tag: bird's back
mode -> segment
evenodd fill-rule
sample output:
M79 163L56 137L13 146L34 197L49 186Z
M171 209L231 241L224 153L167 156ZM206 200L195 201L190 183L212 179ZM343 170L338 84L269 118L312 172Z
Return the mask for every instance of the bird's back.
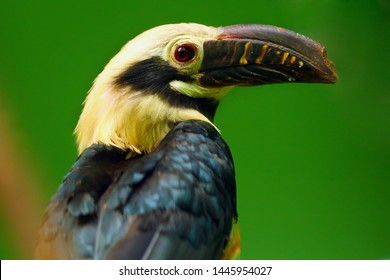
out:
M236 192L233 161L228 147L214 127L206 122L196 121L188 121L177 124L153 152L127 160L127 152L117 148L103 145L94 145L86 149L80 156L64 180L47 208L42 225L36 255L40 259L219 259L228 241L233 221L237 217L236 208Z

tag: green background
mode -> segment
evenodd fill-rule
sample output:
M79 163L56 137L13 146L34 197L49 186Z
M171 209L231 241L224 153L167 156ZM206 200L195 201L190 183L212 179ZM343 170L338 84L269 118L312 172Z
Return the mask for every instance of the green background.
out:
M72 133L82 107L82 103L93 80L112 56L130 39L146 29L166 23L195 22L213 26L221 26L240 23L264 23L292 29L319 41L327 47L329 58L335 62L339 78L336 85L306 84L273 85L250 88L237 88L224 99L217 113L216 122L232 151L235 160L237 177L239 221L241 232L241 259L390 259L390 148L389 31L390 1L271 0L265 1L106 1L0 1L0 99L10 116L12 133L17 136L17 149L37 185L35 191L40 201L39 208L41 212L76 158L77 154ZM4 208L0 206L0 259L29 257L17 239Z

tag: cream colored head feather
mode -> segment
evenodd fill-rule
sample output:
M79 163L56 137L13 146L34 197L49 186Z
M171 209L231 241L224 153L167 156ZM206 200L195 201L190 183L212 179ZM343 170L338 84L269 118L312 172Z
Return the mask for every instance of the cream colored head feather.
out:
M175 66L175 62L170 59L171 49L178 41L189 40L200 45L207 38L217 37L219 33L218 29L197 24L176 24L156 27L141 34L126 44L117 55L113 57L96 79L85 101L84 108L74 133L77 135L78 149L80 153L89 146L96 143L110 145L139 153L152 151L170 130L170 124L192 119L210 122L205 116L196 110L172 107L156 95L146 95L141 91L134 90L130 87L118 87L115 83L118 76L136 63L151 57L159 57ZM198 85L190 85L177 81L172 81L170 86L187 95L194 97L202 97L207 90ZM196 71L200 66L201 58L196 64L180 69L183 73ZM222 95L225 91L219 89ZM215 92L216 90L208 89Z

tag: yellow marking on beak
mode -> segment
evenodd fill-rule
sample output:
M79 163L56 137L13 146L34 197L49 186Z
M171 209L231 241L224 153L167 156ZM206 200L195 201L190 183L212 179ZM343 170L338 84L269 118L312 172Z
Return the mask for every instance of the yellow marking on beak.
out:
M263 45L261 53L259 57L257 58L255 62L257 63L255 64L261 64L264 57L269 47L267 46L269 45Z
M299 63L299 68L300 68L305 64L301 61L299 61L298 65Z
M297 57L293 56L290 58L289 64L291 65L295 62L296 58Z
M280 51L277 51L276 54L279 55L280 55Z
M246 65L248 62L246 58L247 49L248 49L251 44L252 43L248 42L245 45L245 47L244 52L241 58L240 59L240 64L242 65Z
M288 51L287 53L286 51L283 55L281 60L280 63L281 64L283 65L284 64L286 60L289 55Z

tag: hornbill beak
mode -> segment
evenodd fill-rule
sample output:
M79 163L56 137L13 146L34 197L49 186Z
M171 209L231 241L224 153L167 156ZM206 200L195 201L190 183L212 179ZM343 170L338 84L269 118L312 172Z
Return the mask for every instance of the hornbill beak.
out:
M333 63L327 59L325 47L309 38L289 30L267 25L234 25L220 28L222 32L216 40L205 40L204 45L204 57L199 71L201 75L199 81L202 86L213 87L233 86L237 85L244 86L278 83L293 82L318 83L336 83L337 77Z

